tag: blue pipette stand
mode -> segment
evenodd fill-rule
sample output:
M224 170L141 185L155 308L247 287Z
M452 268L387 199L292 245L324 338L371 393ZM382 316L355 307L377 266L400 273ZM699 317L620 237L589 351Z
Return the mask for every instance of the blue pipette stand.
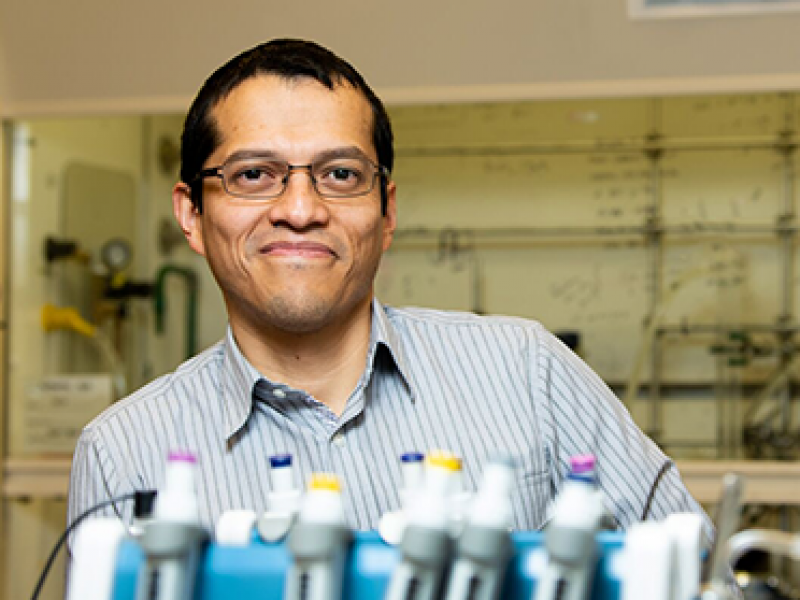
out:
M284 577L291 563L291 557L285 543L268 544L255 537L248 547L224 547L209 543L201 560L194 595L195 600L246 600L253 597L262 600L282 600L284 591ZM375 532L356 532L345 566L343 598L350 600L380 600L384 596L393 570L400 560L399 549L385 544ZM519 532L513 534L514 552L506 573L501 596L502 600L530 600L536 587L538 577L546 563L542 534L538 532ZM621 564L620 555L624 542L624 533L603 532L596 537L598 562L592 589L592 600L618 600L621 596ZM121 547L117 558L113 600L135 600L137 574L145 561L143 553L135 542L126 540Z

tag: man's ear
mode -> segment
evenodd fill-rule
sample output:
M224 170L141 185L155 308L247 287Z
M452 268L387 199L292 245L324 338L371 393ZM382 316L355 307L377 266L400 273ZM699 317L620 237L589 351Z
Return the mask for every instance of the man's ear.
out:
M202 218L192 201L192 193L189 185L183 182L179 182L174 186L172 194L173 208L174 215L190 246L194 251L201 255L205 256L205 253L202 234Z
M386 211L383 217L383 251L386 251L391 245L397 225L396 192L396 185L394 181L388 181L385 188L386 198Z

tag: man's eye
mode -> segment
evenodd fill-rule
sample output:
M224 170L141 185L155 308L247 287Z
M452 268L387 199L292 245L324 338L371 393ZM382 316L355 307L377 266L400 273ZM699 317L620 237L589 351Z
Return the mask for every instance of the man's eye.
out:
M239 177L246 180L256 180L264 175L264 170L257 168L250 168L240 172Z
M263 164L241 166L233 171L232 180L244 184L260 182L267 182L281 179L281 175L279 169Z
M358 174L355 170L347 168L340 167L332 170L329 175L332 178L339 181L345 181L351 178L357 178Z

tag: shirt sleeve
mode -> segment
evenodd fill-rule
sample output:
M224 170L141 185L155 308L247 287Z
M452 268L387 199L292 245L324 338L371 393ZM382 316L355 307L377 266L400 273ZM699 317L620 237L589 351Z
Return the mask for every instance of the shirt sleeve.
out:
M132 488L121 481L110 455L93 429L85 429L78 441L73 456L69 485L67 513L67 526L71 525L86 511L91 509L100 503L133 492ZM112 504L94 512L92 516L119 516L126 524L130 523L132 512L131 501ZM73 540L70 536L69 543Z
M554 336L542 328L538 333L536 365L538 401L544 405L549 427L546 443L555 459L552 465L555 484L559 488L569 470L570 456L589 454L595 455L598 483L604 494L607 509L619 528L626 529L641 519L661 520L671 513L690 512L702 515L707 544L712 539L713 531L710 520L685 487L674 464L636 425L623 405L594 371Z

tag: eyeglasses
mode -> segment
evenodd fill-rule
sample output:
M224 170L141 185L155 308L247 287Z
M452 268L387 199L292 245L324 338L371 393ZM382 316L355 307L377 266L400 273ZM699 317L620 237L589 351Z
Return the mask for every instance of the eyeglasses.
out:
M366 157L337 157L323 160L306 165L292 165L287 162L263 155L229 159L220 166L201 170L194 181L207 177L219 177L226 192L235 197L254 201L271 199L279 196L285 192L292 171L307 171L316 192L322 197L332 199L343 199L364 196L373 190L377 176L388 177L388 170L383 166L376 165Z

